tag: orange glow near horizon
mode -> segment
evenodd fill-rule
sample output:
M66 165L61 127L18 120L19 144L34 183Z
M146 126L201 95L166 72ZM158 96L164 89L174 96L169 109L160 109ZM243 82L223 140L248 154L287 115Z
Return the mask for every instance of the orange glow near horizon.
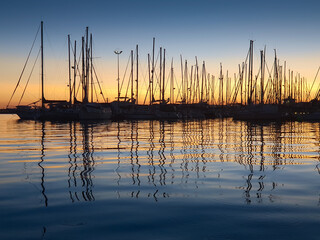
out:
M45 95L46 99L68 100L69 96L68 89L68 74L67 63L63 61L58 62L55 60L46 60L45 75ZM1 86L0 91L0 108L6 107L20 75L23 64L23 59L14 59L13 57L6 60L0 58L0 63L4 67L0 77ZM112 61L99 62L100 69L97 69L100 83L104 96L110 102L114 101L117 96L116 66L115 63L111 64ZM287 61L287 72L290 68L295 73L300 72L302 77L306 79L310 88L317 70L316 63L316 59L309 58L302 62L301 59L292 59L292 62ZM40 67L38 66L34 70L27 89L21 104L29 104L40 99ZM139 104L143 104L147 90L148 78L146 63L141 63L143 66L139 76ZM9 106L14 108L18 103L27 80L30 73L30 69L26 69L25 73L21 81L21 85L18 89ZM217 61L206 61L206 72L215 76L216 82L219 77L219 65ZM231 61L232 65L223 64L223 75L226 76L227 69L233 85L235 72L238 76L238 67L235 62ZM177 60L174 65L175 85L175 98L177 98L178 88L176 83L180 83L181 75L181 69ZM125 95L126 90L129 79L128 74L122 88L121 96ZM169 82L170 64L166 63L166 81ZM166 90L165 99L169 98L169 83L166 83ZM120 65L120 78L123 77L125 66ZM272 59L270 56L266 61L270 69L272 66ZM259 62L255 62L254 67L255 68L254 75L258 70ZM191 60L188 64L189 76L191 67L194 64ZM315 92L319 84L318 78L312 92ZM96 90L99 95L100 91L96 83ZM145 103L149 104L149 97L147 97ZM99 102L103 102L102 96L99 97ZM130 96L130 89L129 87L127 96ZM214 95L218 95L217 88ZM78 99L82 98L78 92ZM96 102L96 94L94 94L94 99ZM158 92L154 98L158 98ZM199 71L202 69L199 65ZM113 70L110 65L115 68ZM266 73L266 81L267 79L267 71ZM300 65L302 67L297 69ZM156 72L160 70L156 69Z

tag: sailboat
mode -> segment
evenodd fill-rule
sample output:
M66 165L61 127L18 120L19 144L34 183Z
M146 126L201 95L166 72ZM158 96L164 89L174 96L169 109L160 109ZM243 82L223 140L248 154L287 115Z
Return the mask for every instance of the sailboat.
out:
M77 71L76 54L75 55L75 63L73 67L75 72L73 87L71 85L70 51L70 37L68 37L69 59L69 83L70 97L69 101L63 100L47 100L44 95L44 85L43 62L44 61L43 54L43 23L41 20L41 99L31 105L20 105L16 106L16 113L22 120L67 120L102 120L111 119L112 115L111 108L108 103L96 103L91 100L91 102L88 101L89 85L89 79L88 75L89 69L89 60L88 37L86 39L86 59L84 62L84 39L83 42L82 50L83 65L83 74L82 78L83 90L83 97L82 102L77 100L75 95L76 71ZM91 66L92 64L92 43L91 45ZM42 106L35 106L40 101ZM88 36L88 27L86 32ZM92 36L91 38L91 44L92 42Z

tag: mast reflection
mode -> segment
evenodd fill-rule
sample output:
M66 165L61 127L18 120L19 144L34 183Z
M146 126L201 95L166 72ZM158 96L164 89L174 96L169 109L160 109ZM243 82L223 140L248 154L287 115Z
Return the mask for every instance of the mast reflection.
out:
M169 132L170 140L169 138L170 148L170 157L171 161L170 161L169 165L171 172L171 182L169 183L173 184L174 183L174 179L175 171L173 167L174 163L175 165L174 147L174 124L171 122L169 125Z
M166 160L165 151L166 146L165 141L165 136L164 121L160 121L159 124L159 152L158 150L159 158L159 165L160 171L159 178L160 185L166 185L166 175L167 171L165 165Z
M44 144L45 138L45 122L41 122L41 151L40 160L38 164L41 170L41 192L43 196L44 200L45 207L49 206L48 205L48 198L45 191L46 191L44 183L45 174L45 170L42 164L44 162L45 152L45 148Z
M93 188L94 184L92 178L92 174L94 170L95 166L94 153L94 142L93 140L94 136L93 129L94 125L85 122L83 123L74 122L69 124L70 138L70 145L68 157L69 161L68 176L68 182L69 194L71 202L80 201L82 200L87 201L94 201L95 199L93 192ZM79 135L81 135L82 151L78 152L79 145L78 140ZM79 181L82 183L79 185ZM79 191L79 187L82 189Z
M108 123L105 129L106 124L72 122L62 125L67 132L68 143L66 169L67 173L66 180L71 202L86 201L95 201L94 189L95 185L94 181L95 177L109 178L112 187L107 189L119 197L148 198L158 201L162 198L175 197L188 197L192 194L197 195L202 186L223 189L240 189L242 200L248 204L253 202L274 201L277 197L275 193L278 188L282 188L283 184L278 182L277 178L267 178L274 172L283 170L287 165L304 164L306 154L303 148L309 136L302 136L304 123L295 122L281 123L268 123L236 122L226 119L214 120L188 120L175 122L157 121L128 121ZM47 125L44 121L41 126L41 154L38 166L41 171L41 193L43 197L45 206L49 206L45 186L45 166L44 168L46 128L55 126ZM307 126L316 128L314 137L316 146L320 146L320 125L311 124ZM241 183L237 185L231 181L225 181L234 178L240 179ZM320 174L319 163L315 165L316 171ZM186 188L194 191L184 191ZM316 156L320 159L320 153ZM100 168L97 174L96 168Z
M121 176L119 172L120 166L120 147L121 143L120 134L120 122L117 122L117 141L118 139L117 146L117 166L115 170L116 173L118 177L117 182L118 187L120 184ZM117 192L117 197L120 198L119 190L115 191Z

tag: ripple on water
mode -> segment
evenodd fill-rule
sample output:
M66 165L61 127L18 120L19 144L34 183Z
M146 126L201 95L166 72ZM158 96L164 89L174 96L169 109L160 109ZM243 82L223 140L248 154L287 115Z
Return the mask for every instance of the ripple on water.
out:
M303 238L316 239L320 216L319 161L320 123L293 122L260 124L223 119L168 122L156 121L90 122L76 122L66 123L22 121L11 115L0 115L0 204L1 216L0 239L25 239L27 235L31 239L57 239L61 236L80 239L94 238L129 239L135 238L150 239L237 239L255 237L261 239L299 239Z

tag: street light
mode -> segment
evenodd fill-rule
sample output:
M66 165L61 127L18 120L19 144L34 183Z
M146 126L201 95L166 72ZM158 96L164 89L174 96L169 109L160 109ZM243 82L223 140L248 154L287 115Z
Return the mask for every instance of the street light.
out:
M119 70L119 56L122 52L123 51L115 50L114 52L117 56L117 62L118 68L117 66L118 70L118 79L117 77L118 85L118 103L120 100L120 85Z

